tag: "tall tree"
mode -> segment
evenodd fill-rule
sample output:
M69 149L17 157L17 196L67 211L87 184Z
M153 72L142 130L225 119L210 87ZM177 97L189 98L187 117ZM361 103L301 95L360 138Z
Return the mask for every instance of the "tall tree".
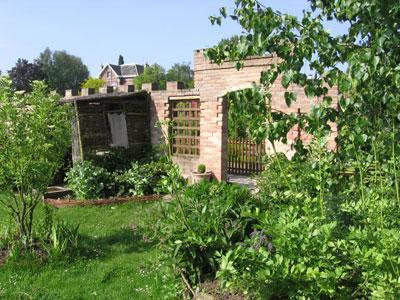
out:
M141 89L142 83L156 83L160 89L165 89L166 85L166 78L165 69L160 65L156 63L155 63L151 65L146 65L145 69L144 67L144 72L135 78L135 85L137 89Z
M59 94L63 94L66 89L76 89L80 88L83 82L88 78L89 74L87 66L83 64L81 58L69 54L65 51L56 51L52 52L48 47L40 55L38 61L46 75L47 82L50 88L56 90Z
M191 89L194 85L193 76L193 71L191 68L190 63L184 63L186 62L182 63L176 63L167 71L166 78L167 81L179 81L184 82L185 86Z
M19 58L15 65L12 69L7 72L12 82L12 87L16 90L23 90L29 92L32 88L32 81L37 80L42 80L46 77L40 66L37 62L30 63L28 60Z
M124 63L124 59L122 55L119 55L118 61L118 65L123 65Z

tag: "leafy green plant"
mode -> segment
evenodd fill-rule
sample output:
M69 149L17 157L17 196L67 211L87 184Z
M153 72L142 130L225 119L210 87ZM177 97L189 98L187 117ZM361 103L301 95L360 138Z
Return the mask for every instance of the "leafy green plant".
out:
M228 94L233 114L241 114L248 121L247 128L251 137L256 140L269 139L276 154L275 141L287 142L287 134L295 124L314 138L308 147L298 140L295 145L296 154L294 162L274 157L268 164L268 169L259 181L261 202L269 209L251 212L252 217L257 220L255 234L222 257L218 277L225 287L244 290L259 298L369 298L392 299L399 298L400 263L398 259L399 206L400 198L398 163L399 115L399 97L397 91L400 86L399 64L400 54L396 51L400 38L398 34L398 22L388 21L399 19L399 1L354 1L350 2L312 0L301 18L281 13L254 0L238 0L232 12L222 7L219 16L211 17L211 22L220 25L223 19L230 18L242 26L244 34L233 42L228 41L207 51L208 57L218 64L228 59L234 61L238 69L243 68L243 60L249 57L269 53L276 58L276 63L262 73L259 84L250 89ZM274 110L271 89L278 81L285 90L284 97L289 108L296 100L296 95L288 88L292 86L303 89L305 96L318 100L308 115L285 114ZM348 24L348 31L335 37L325 27L325 21L332 19ZM327 152L327 142L335 133L334 127L339 128L336 140L337 152ZM304 65L308 65L313 73L312 77L306 76Z
M67 222L58 220L54 222L49 229L49 239L41 242L45 250L52 256L56 257L67 252L71 253L78 248L79 232L79 224L73 225Z
M176 175L171 171L175 166L166 159L159 159L148 163L142 164L138 162L133 162L128 170L119 173L115 173L115 179L118 190L118 195L146 195L153 194L157 192L164 193L167 182L171 176Z
M228 251L236 244L244 240L251 228L252 220L244 215L254 204L252 197L246 189L224 183L206 182L202 183L188 187L180 196L169 203L163 203L161 207L159 224L156 230L156 235L161 242L161 246L167 256L171 258L177 271L189 279L191 283L195 284L208 277L212 277L219 268L218 257Z
M72 190L77 198L82 199L96 199L106 197L109 195L113 185L111 175L108 171L100 167L94 166L91 161L80 161L75 164L66 174L66 181L68 185Z
M206 166L203 164L199 164L197 167L198 174L199 173L205 173L206 169Z
M85 158L85 160L90 160L96 166L101 167L105 169L109 172L122 171L127 170L130 166L131 163L137 161L138 157L143 157L143 155L139 155L130 149L126 149L122 147L115 147L105 152L103 155L92 155L88 154ZM143 163L146 162L151 161L151 157L144 156ZM146 153L152 153L151 151Z
M99 78L88 77L82 84L82 88L91 88L95 89L95 92L98 93L100 88L106 85L106 82L103 80Z
M181 172L179 166L172 164L170 168L167 170L166 174L162 175L156 186L156 192L162 194L174 194L174 195L180 192L187 184L186 180L182 177Z
M13 91L9 80L4 77L0 77L0 189L7 197L0 197L0 204L7 208L15 223L18 231L17 237L23 242L25 248L29 248L33 241L32 232L36 208L48 186L51 182L57 170L61 165L65 154L70 144L70 133L71 123L69 107L59 105L59 96L49 93L47 86L41 82L34 82L32 92L27 94Z

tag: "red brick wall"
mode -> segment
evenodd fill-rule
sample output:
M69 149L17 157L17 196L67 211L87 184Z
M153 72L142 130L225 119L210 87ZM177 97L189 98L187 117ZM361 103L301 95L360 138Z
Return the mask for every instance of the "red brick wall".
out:
M202 113L201 122L201 161L211 170L217 179L222 180L226 178L227 156L227 104L224 98L227 92L250 87L253 82L259 83L261 72L267 69L277 59L272 57L258 57L244 61L244 68L237 72L234 63L228 62L218 65L212 63L204 57L203 51L194 51L194 73L195 87L199 89L201 98Z
M202 50L194 51L194 72L195 90L181 90L177 83L167 83L167 90L161 91L152 90L151 84L144 84L143 88L151 93L152 102L151 107L151 139L153 145L158 145L162 139L161 129L153 127L157 121L165 120L169 115L169 106L168 99L172 96L199 95L201 112L200 129L200 157L175 156L174 159L180 166L185 176L189 176L191 170L195 170L198 163L204 163L218 180L226 179L227 155L227 104L224 97L227 92L250 87L253 82L258 83L262 72L270 67L272 63L277 63L277 58L272 56L268 57L255 57L245 61L243 69L237 71L233 62L226 62L221 65L214 64L205 58ZM284 112L295 112L308 113L317 99L308 99L301 87L292 86L287 90L298 92L297 101L287 108L284 97L285 90L281 85L279 77L272 88L272 100L274 108ZM312 138L300 131L295 126L288 135L288 139L292 142L299 137L307 143ZM283 152L290 156L292 152L290 145L277 144L277 150ZM328 145L332 150L335 146L334 133ZM336 106L337 93L332 89L332 94ZM271 147L267 145L267 150L272 151Z

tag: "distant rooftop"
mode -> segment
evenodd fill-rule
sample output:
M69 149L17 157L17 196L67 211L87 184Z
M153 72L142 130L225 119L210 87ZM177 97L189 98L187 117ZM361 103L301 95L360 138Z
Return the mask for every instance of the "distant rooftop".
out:
M99 75L101 75L108 65L115 73L116 73L118 77L125 77L123 78L135 77L139 75L144 72L144 67L143 65L135 64L122 64L124 65L107 64L101 71Z

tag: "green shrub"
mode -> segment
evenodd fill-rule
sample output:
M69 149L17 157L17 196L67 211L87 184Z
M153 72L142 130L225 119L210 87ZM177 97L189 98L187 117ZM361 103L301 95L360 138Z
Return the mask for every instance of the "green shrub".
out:
M206 169L206 166L203 164L199 164L197 167L197 171L200 173L205 173Z
M394 299L399 297L400 242L400 211L394 188L394 174L378 177L385 182L364 185L361 181L362 176L344 177L337 172L339 162L330 152L315 156L315 152L303 162L289 161L282 158L272 158L268 165L270 168L259 178L260 200L268 209L255 210L249 215L256 220L252 235L222 256L217 276L224 288L243 291L254 297L264 299L277 298L317 298L371 298Z
M187 181L182 177L181 172L179 166L172 164L170 164L170 166L165 174L161 175L161 177L157 184L156 191L157 193L164 194L174 194L181 191L187 184Z
M153 194L157 192L164 192L165 188L161 185L166 183L165 182L161 183L165 178L169 178L170 170L174 168L173 164L163 159L158 159L160 160L150 162L145 164L140 164L136 162L131 163L130 168L123 172L115 173L115 180L118 191L118 195L146 195Z
M110 195L110 191L113 187L113 184L111 175L108 171L103 168L95 166L91 161L82 161L77 163L67 172L66 177L66 181L68 185L72 190L78 199L95 199L102 198L106 197Z
M208 277L212 278L219 267L218 257L228 252L234 245L243 241L250 232L253 220L245 215L253 207L254 202L248 190L237 186L220 183L203 182L196 185L190 186L181 195L177 195L171 203L163 203L161 210L160 222L157 228L156 233L160 240L165 254L171 258L176 269L180 272L194 284L199 282Z
M94 165L105 169L109 172L113 172L118 171L125 170L129 168L131 163L137 160L138 155L131 150L130 149L126 149L122 147L115 147L106 152L102 155L88 155L85 160L90 160Z

